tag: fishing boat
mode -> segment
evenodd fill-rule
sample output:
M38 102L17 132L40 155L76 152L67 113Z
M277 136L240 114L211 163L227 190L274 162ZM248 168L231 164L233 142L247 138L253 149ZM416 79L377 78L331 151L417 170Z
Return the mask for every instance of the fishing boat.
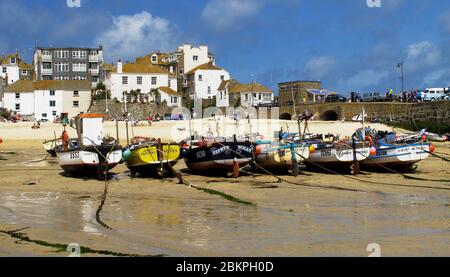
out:
M43 147L46 152L53 157L56 157L56 149L62 147L62 142L61 138L57 138L57 139L43 141Z
M360 137L364 136L370 138L376 151L361 163L364 167L397 167L405 169L409 169L415 164L429 157L429 154L435 152L435 146L426 142L426 136L419 134L407 136L400 136L393 132L378 132L374 129L366 128L365 130L361 129L357 130L356 135Z
M305 141L305 142L312 145L315 149L314 153L310 153L309 157L305 162L306 165L310 167L317 164L330 169L342 168L346 167L350 168L350 166L365 160L370 154L371 149L368 142L361 140L339 140L339 136L328 136L328 140L325 136L317 135L307 135Z
M191 143L183 142L182 149L182 155L187 166L191 170L195 172L200 172L208 174L220 172L221 173L233 173L236 178L239 174L239 168L243 167L249 164L253 158L253 154L254 144L249 140L238 140L235 135L233 139L228 139L219 137L209 138L201 138L197 140L191 140Z
M83 176L96 174L100 178L119 163L122 158L122 148L119 144L118 136L115 138L103 137L103 119L106 115L98 114L80 114L75 119L77 134L77 138L70 139L64 125L64 129L61 136L62 147L55 147L56 156L58 163L65 172L74 175L83 175ZM118 134L118 127L116 123L116 133Z
M296 140L288 134L281 134L280 138L276 140L256 140L255 157L256 163L266 169L273 170L291 170L295 171L297 165L305 161L310 155L310 152L315 150L309 145ZM298 172L294 172L295 175Z
M123 154L123 158L127 166L130 170L132 177L136 177L136 173L145 174L158 174L163 177L164 172L169 166L173 166L177 163L180 156L180 146L175 143L164 143L159 139L144 137L135 137L131 140L131 144L124 149Z

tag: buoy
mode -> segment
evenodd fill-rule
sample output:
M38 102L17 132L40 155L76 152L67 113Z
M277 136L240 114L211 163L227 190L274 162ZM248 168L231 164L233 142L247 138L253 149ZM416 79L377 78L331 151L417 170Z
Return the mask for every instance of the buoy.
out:
M316 150L315 146L311 145L309 148L309 152L312 153L314 153Z
M129 150L131 149L125 149L127 150L123 151L122 156L123 160L127 160L131 158L132 154L133 153Z
M262 145L257 145L255 149L255 155L258 155L262 153L263 147Z
M425 134L423 135L422 135L421 139L424 143L427 139L427 136Z
M430 144L429 148L431 153L434 153L436 149L436 146L432 144Z
M0 137L0 143L4 142L3 141L2 137L1 139Z
M377 152L376 148L373 146L370 148L370 156L375 156Z

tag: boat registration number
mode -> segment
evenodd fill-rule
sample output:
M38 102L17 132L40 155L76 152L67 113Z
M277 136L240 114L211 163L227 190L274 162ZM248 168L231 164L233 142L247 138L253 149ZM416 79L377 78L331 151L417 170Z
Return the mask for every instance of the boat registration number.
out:
M79 152L77 151L75 152L71 152L70 155L70 159L78 159L79 157Z

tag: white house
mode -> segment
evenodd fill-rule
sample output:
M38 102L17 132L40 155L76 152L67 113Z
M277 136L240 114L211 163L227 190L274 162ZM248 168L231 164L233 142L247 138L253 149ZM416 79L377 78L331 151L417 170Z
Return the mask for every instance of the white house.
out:
M197 66L185 74L187 79L187 91L189 95L192 99L213 99L218 93L218 88L222 82L230 79L229 73L225 70L215 65L210 62Z
M7 85L13 84L15 82L19 80L31 79L32 74L33 70L33 66L28 64L24 63L18 54L10 54L5 57L1 57L0 71L0 75L5 81Z
M161 95L161 100L166 99L170 99L170 95L167 94L167 91L177 94L177 80L176 75L172 74L168 71L156 65L140 63L129 63L123 64L120 60L115 68L108 65L104 65L105 77L105 85L111 92L111 97L120 101L124 101L124 92L138 91L140 93L139 97L141 100L154 98L154 91L158 89ZM166 103L170 106L170 102Z
M39 120L45 119L53 121L58 116L62 118L70 118L75 116L81 112L86 112L89 108L91 92L91 81L60 81L56 80L42 81L20 80L7 87L4 96L4 107L12 111L21 116L25 116Z
M216 106L219 107L240 106L247 107L254 107L266 105L272 105L274 102L274 95L273 90L264 86L264 85L258 83L242 84L235 80L226 80L221 83L218 89L218 93L216 99Z

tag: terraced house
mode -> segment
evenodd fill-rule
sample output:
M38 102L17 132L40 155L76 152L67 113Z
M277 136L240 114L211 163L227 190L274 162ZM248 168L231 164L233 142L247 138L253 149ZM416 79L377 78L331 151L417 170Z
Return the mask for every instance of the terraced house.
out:
M232 79L233 80L224 81L219 85L218 92L216 99L216 107L237 107L239 106L246 107L270 106L274 105L274 95L273 90L261 84L254 82L247 84L243 84L236 80Z
M2 79L2 85L9 85L19 80L31 80L33 75L33 66L28 64L24 62L18 53L14 54L10 54L6 56L1 57L0 72L0 76Z
M12 111L16 114L31 120L53 120L57 117L64 118L70 118L75 116L81 112L86 112L90 106L91 82L86 80L82 81L72 80L68 81L50 80L42 81L20 80L7 87L4 93L4 108Z
M124 63L119 61L116 66L106 65L104 69L105 75L105 86L111 91L111 97L119 101L136 102L149 102L153 101L159 103L165 102L169 107L177 107L181 106L182 95L177 92L177 82L176 75L156 65L143 63Z
M103 49L101 46L98 48L55 48L51 47L43 48L36 48L34 56L34 69L36 73L36 80L89 80L94 87L98 82L103 82L102 70L103 62Z

